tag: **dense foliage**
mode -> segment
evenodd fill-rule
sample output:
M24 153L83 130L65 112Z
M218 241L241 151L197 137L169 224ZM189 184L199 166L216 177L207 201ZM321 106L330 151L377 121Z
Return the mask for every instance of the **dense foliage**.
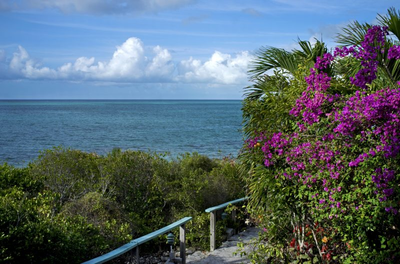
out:
M318 56L308 74L302 77L301 65L291 76L275 71L275 76L266 79L283 80L285 91L278 87L261 97L248 99L244 106L248 138L242 158L251 167L248 183L252 197L250 207L259 224L265 227L262 238L267 241L253 257L256 262L285 262L309 260L330 263L398 263L400 259L400 184L400 82L399 69L400 49L399 42L400 14L390 8L388 17L381 16L381 21L387 24L382 26L361 25L362 40L349 47L336 48L332 54L327 52ZM264 109L249 108L248 104L259 104L268 101L267 108L280 111L265 116L265 121L259 118ZM268 122L278 122L276 126L264 126ZM357 69L353 76L349 76L353 68ZM284 123L279 119L283 116L287 117Z
M237 164L231 159L214 160L196 153L182 155L177 158L168 158L158 154L138 151L122 151L117 149L105 156L69 149L55 148L44 152L26 168L15 168L6 164L0 166L0 263L79 263L105 253L124 244L133 238L141 236L167 225L186 216L192 216L193 220L187 223L187 238L190 246L207 249L209 244L209 219L204 210L209 207L244 196L243 185ZM141 250L163 248L166 244L165 239L144 244Z

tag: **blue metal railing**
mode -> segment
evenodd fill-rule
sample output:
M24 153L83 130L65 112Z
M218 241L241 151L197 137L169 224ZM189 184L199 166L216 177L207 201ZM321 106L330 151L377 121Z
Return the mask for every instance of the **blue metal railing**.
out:
M243 198L242 198L230 201L223 204L221 204L217 206L211 207L206 209L205 212L209 213L214 211L222 209L229 206L230 204L234 204L245 201L245 200L249 199L249 197L245 197Z
M215 236L216 226L216 211L223 209L229 205L238 203L243 202L248 199L249 199L249 197L246 197L242 198L227 202L223 204L221 204L217 206L211 207L206 209L205 212L210 213L210 251L214 251L216 246L216 240Z
M185 217L167 226L146 235L130 241L126 244L103 255L87 261L81 264L97 264L104 263L111 260L116 258L121 255L128 252L133 249L136 249L136 260L139 264L139 246L168 232L175 228L180 227L180 257L182 260L182 264L186 264L186 251L185 246L186 234L185 223L193 219L191 217ZM234 200L217 206L211 207L206 209L205 212L210 213L210 251L215 251L215 236L216 216L215 212L224 208L231 204L235 204L249 199L249 197L246 197Z
M128 243L110 252L103 255L82 263L83 264L95 264L104 263L113 259L135 248L136 248L136 258L138 264L139 262L139 245L143 244L153 239L170 231L175 228L180 227L180 255L183 264L187 263L186 262L186 255L185 242L186 238L185 223L191 220L193 217L186 217L169 225L158 230L136 239L132 240Z

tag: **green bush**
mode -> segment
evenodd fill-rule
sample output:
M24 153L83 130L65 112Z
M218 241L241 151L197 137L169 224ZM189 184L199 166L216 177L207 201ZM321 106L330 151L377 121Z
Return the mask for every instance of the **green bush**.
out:
M209 246L209 215L203 211L207 208L237 198L244 196L243 179L238 164L230 159L214 160L196 153L183 155L173 158L151 152L114 150L105 156L58 147L44 152L26 168L17 169L7 165L0 166L0 263L78 263L106 253L126 243L133 238L141 236L163 227L186 216L192 216L193 220L187 224L189 246L207 250ZM141 247L141 252L149 252L166 247L164 237L147 243ZM224 222L217 222L217 244L221 241L223 234Z
M7 165L0 166L0 176L3 184L7 181L14 184L6 189L2 189L0 197L0 263L78 263L82 261L87 257L93 257L104 252L102 249L107 249L107 242L102 239L99 229L89 224L82 218L66 218L55 215L54 205L54 200L58 195L49 190L38 188L39 184L34 180L31 180L27 169L20 169L12 168ZM17 178L20 182L20 185L16 180ZM31 190L30 186L35 186Z
M89 192L95 191L98 189L100 182L99 170L97 164L98 156L93 153L86 153L78 150L74 150L58 147L49 150L43 151L39 157L34 162L30 164L30 173L34 179L42 181L47 188L59 194L59 202L61 206L66 202L80 198Z

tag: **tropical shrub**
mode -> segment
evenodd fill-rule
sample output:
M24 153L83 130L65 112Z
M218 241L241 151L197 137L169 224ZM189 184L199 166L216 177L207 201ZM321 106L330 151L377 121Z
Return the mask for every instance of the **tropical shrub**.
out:
M166 197L166 207L169 208L170 223L186 216L190 216L194 219L186 224L187 234L187 238L190 246L204 250L208 250L210 234L209 213L205 213L205 209L232 200L245 196L244 184L242 172L239 165L230 158L226 158L219 160L214 160L196 153L186 153L171 162L171 175L162 177L169 180L159 184L164 187L164 197ZM218 221L216 229L216 245L221 244L225 231L225 223ZM178 234L176 229L175 233Z
M307 259L322 262L396 263L400 261L399 247L400 239L400 218L398 212L400 205L399 168L400 134L400 83L395 71L388 71L390 76L385 83L377 77L379 67L389 68L399 64L400 48L387 38L387 27L373 26L367 29L365 36L359 46L337 48L333 54L327 53L317 58L314 66L305 80L307 84L290 111L289 126L283 131L270 130L258 131L249 139L243 156L252 167L248 183L252 199L249 207L258 223L265 227L263 239L268 241L263 246L264 259L289 262L295 260L303 261ZM359 62L359 71L347 81L335 70L343 61ZM383 82L388 86L379 87Z
M5 164L0 167L0 263L80 263L108 252L126 243L136 237L142 236L187 216L192 216L193 220L187 224L189 245L197 248L208 249L209 241L209 215L203 211L207 208L244 196L243 179L238 164L231 159L214 160L196 153L182 155L176 158L167 157L162 154L138 151L124 151L116 149L104 156L58 147L42 152L40 156L25 168L15 168ZM155 253L158 249L168 250L163 236L141 246L141 253ZM217 231L217 240L221 241L224 225L219 221ZM125 261L123 256L119 261Z
M78 199L82 197L87 193L96 190L100 180L97 163L98 156L93 153L87 153L77 150L66 149L59 147L55 147L55 148L43 151L39 157L34 162L30 164L30 173L34 179L43 182L46 187L59 194L58 201L61 207L66 202Z
M98 228L87 223L83 217L62 217L54 214L54 208L59 205L54 203L59 195L49 190L42 188L43 184L36 181L29 174L29 170L13 168L7 165L1 165L0 170L1 187L0 200L0 263L78 263L88 258L93 257L110 249L108 242L103 239Z

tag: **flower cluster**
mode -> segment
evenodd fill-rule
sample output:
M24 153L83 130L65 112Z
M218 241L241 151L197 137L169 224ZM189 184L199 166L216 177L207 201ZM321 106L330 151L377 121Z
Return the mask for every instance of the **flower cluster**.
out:
M351 83L363 89L367 89L367 84L370 84L376 77L377 68L378 64L378 54L384 52L383 48L385 41L385 37L388 33L386 26L383 28L379 26L372 26L367 32L359 50L354 47L348 48L336 48L334 56L339 56L343 57L346 56L351 55L359 60L361 64L362 68L355 76L350 78Z
M268 138L262 133L259 133L259 136L252 138L246 140L246 142L249 149L257 147L261 145L260 142L262 142Z
M400 58L400 46L393 46L389 49L388 54L388 58L390 59L394 59L399 60Z
M264 164L267 168L268 167L274 164L273 157L274 155L281 156L285 153L284 149L290 144L292 143L293 137L289 136L284 136L281 132L273 134L273 135L270 139L265 142L261 149L262 149L265 159ZM293 136L296 137L296 135Z
M318 72L311 68L311 74L305 78L308 85L307 89L302 94L300 98L296 100L296 105L290 112L290 114L297 117L303 110L302 117L303 115L302 121L309 125L319 122L319 118L325 114L324 107L328 104L332 104L335 100L339 98L339 95L332 95L326 92L330 86L331 79L326 73L322 72ZM322 68L329 62L330 57L329 59L319 60L319 67Z
M395 176L395 171L386 169L382 170L382 168L377 168L375 171L376 174L371 176L372 180L376 185L377 188L382 190L383 196L383 197L379 199L382 201L387 199L388 197L392 195L394 191L393 190L392 188L388 188L391 181L394 180ZM378 194L377 190L375 194Z
M322 56L324 57L317 57L316 62L314 66L314 68L321 70L327 69L330 66L334 59L334 55L333 57L332 54L328 53L326 53Z
M262 135L248 142L251 149L260 145L264 158L264 165L271 168L276 164L283 168L276 171L277 176L281 175L287 179L306 186L309 190L313 192L310 196L315 202L317 210L331 211L330 218L344 212L349 205L358 210L362 205L355 200L350 202L341 198L342 188L339 183L343 174L353 171L370 159L388 159L397 157L400 151L400 89L384 89L371 93L367 92L368 85L375 79L378 65L378 57L384 54L384 44L388 29L373 25L368 31L360 48L352 47L337 48L333 55L328 53L318 58L314 66L310 71L310 75L306 77L307 88L297 100L290 114L298 119L297 125L299 133L288 134L276 133L269 137ZM330 93L331 79L326 72L336 57L353 56L361 62L362 69L351 79L351 83L363 89L348 97ZM397 193L393 181L396 170L382 169L378 163L375 173L370 180L374 183L376 188L375 193L381 202L388 202ZM313 126L320 126L324 133L317 139L307 140L305 133ZM389 51L389 58L400 59L400 46L394 46ZM397 213L397 208L387 207L391 213ZM329 120L329 126L322 122L323 120ZM366 146L359 149L358 145ZM362 186L367 186L364 181Z
M378 64L377 57L379 53L382 53L385 41L385 37L388 33L386 28L382 28L378 26L374 26L370 28L365 36L364 41L361 43L362 49L357 53L353 56L360 60L361 64L363 67L355 76L351 78L351 83L363 89L367 89L366 85L372 82L376 78L377 66Z
M307 254L312 260L316 255L321 262L343 261L342 257L357 252L364 253L371 249L365 247L372 241L380 251L375 251L385 257L398 251L397 244L390 245L389 241L397 241L399 236L400 214L400 81L393 73L389 87L378 87L388 79L373 80L378 76L378 67L390 60L389 68L400 61L400 46L391 46L390 42L386 42L387 28L375 26L370 28L359 46L337 48L332 54L328 53L317 58L313 68L305 79L306 85L290 111L291 119L284 123L293 125L285 127L285 131L278 132L272 128L263 134L254 133L257 137L248 140L249 156L257 164L250 178L250 189L257 204L266 215L274 215L274 218L266 218L265 223L279 228L282 223L290 223L294 228L293 232L280 239L279 245L286 242L290 254ZM360 62L361 68L350 80L343 80L344 75L335 76L333 64ZM295 92L304 81L298 82L298 75L294 75L294 83ZM323 227L331 232L318 232ZM391 87L397 81L398 87ZM313 225L317 222L321 224L317 227ZM307 229L307 224L313 228Z
M358 159L360 162L369 156L374 156L375 152L383 151L386 158L396 156L400 150L400 89L383 89L369 95L364 92L357 91L356 94L347 101L341 112L335 112L335 121L339 122L334 131L338 134L349 137L358 135L358 131L362 141L370 137L375 137L380 141L375 150L371 149L368 153L364 153Z

